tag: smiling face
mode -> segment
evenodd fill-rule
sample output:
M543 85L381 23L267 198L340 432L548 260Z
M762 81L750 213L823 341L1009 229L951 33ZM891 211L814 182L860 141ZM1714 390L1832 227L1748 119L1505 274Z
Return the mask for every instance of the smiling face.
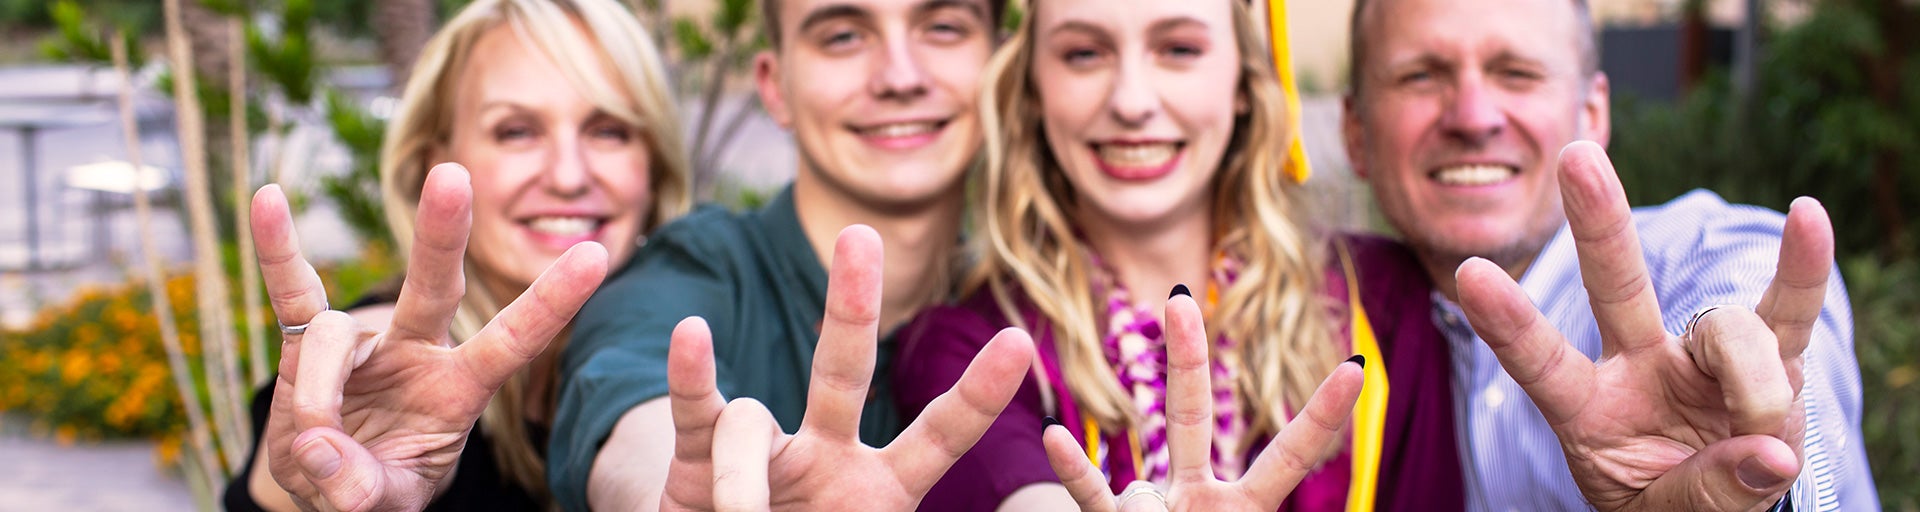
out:
M1233 134L1236 116L1244 101L1239 92L1241 66L1230 0L1157 1L1153 0L1047 0L1035 6L1032 81L1037 87L1043 133L1052 152L1079 199L1075 206L1083 222L1103 222L1121 226L1161 225L1207 213L1209 190Z
M803 159L800 180L816 180L839 196L872 205L916 204L954 192L980 146L975 101L979 76L989 54L994 30L985 0L786 0L778 10L783 34L779 50L758 56L755 75L763 102L774 119L794 133Z
M478 37L458 77L452 105L451 131L436 159L461 163L471 172L474 196L473 225L467 253L501 298L517 294L573 244L593 240L607 247L612 262L621 262L632 253L650 210L649 151L639 128L607 114L573 88L553 62L503 23ZM598 62L576 64L589 73L607 73Z
M1588 69L1580 31L1587 30L1571 0L1376 0L1367 9L1354 36L1367 38L1358 62L1356 92L1349 100L1344 131L1356 172L1371 183L1384 215L1426 259L1430 268L1450 269L1469 256L1485 256L1518 274L1564 223L1555 169L1559 150L1575 140L1586 139L1605 144L1608 133L1606 77Z

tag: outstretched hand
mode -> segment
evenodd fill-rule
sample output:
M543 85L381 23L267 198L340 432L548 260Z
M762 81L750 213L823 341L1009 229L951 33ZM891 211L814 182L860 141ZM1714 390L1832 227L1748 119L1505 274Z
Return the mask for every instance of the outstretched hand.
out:
M1024 377L1034 348L1024 330L1004 329L982 350L953 388L939 397L888 447L875 449L858 440L859 421L875 365L881 300L882 248L877 232L858 224L841 231L835 247L819 344L815 353L804 421L795 435L784 434L766 407L748 397L727 402L716 389L711 334L702 318L687 318L673 332L669 357L670 400L676 432L674 452L661 505L664 510L911 510L955 461L975 443L1011 399Z
M1318 454L1328 453L1327 448L1345 440L1339 435L1348 423L1363 383L1362 363L1341 363L1312 396L1301 413L1286 425L1237 482L1216 479L1211 462L1211 437L1214 432L1213 397L1204 322L1197 304L1190 296L1178 295L1169 300L1166 310L1168 328L1167 439L1169 454L1169 479L1164 490L1143 481L1133 482L1121 496L1113 496L1101 471L1093 466L1069 431L1061 425L1049 426L1043 436L1050 464L1081 509L1088 512L1192 510L1197 511L1275 511L1298 484L1319 463Z
M470 430L498 388L545 349L601 281L608 268L606 249L587 242L567 251L522 294L472 338L456 345L448 331L464 292L462 261L471 222L471 192L468 173L457 165L443 164L430 171L423 188L405 282L388 330L379 333L328 307L322 282L301 254L285 196L275 184L260 189L252 202L252 229L258 244L257 256L276 316L283 325L307 325L304 334L287 334L281 355L270 417L261 439L267 446L271 475L305 510L421 510L449 482Z
M1585 284L1603 341L1603 355L1597 365L1571 346L1537 310L1504 270L1485 260L1469 260L1456 271L1463 306L1471 322L1556 432L1575 478L1587 500L1606 510L1753 510L1769 508L1782 497L1800 472L1805 416L1801 395L1803 353L1823 304L1833 253L1833 234L1826 213L1816 200L1796 199L1788 215L1775 278L1751 311L1737 304L1703 310L1681 336L1666 332L1623 189L1602 148L1590 142L1575 142L1560 154L1560 185Z

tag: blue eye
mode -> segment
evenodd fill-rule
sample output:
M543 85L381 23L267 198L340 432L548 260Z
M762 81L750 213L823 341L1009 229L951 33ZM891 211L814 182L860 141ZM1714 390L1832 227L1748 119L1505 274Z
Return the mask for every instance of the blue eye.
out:
M831 50L845 49L859 43L862 38L859 32L851 30L845 30L827 33L821 40L820 45L824 48Z
M1103 56L1101 52L1097 50L1088 48L1067 49L1061 56L1062 60L1071 65L1084 65L1089 64L1099 59Z
M1180 59L1190 59L1200 57L1204 52L1200 47L1191 45L1171 45L1162 50L1167 56Z
M614 140L620 142L626 142L632 139L632 131L628 126L616 124L596 128L591 131L591 136L601 139Z
M530 127L509 125L496 128L494 135L495 140L502 142L520 140L530 138L534 135L534 131Z

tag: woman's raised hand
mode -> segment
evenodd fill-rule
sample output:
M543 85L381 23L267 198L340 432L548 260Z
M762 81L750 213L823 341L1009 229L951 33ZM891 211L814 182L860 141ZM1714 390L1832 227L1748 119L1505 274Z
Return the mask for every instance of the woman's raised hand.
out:
M260 189L252 202L252 230L258 243L257 256L276 316L285 334L270 418L263 434L272 477L306 510L419 510L447 486L473 424L502 384L541 353L601 282L608 268L608 252L595 242L572 247L473 338L457 344L448 331L464 293L463 257L472 220L472 193L467 171L456 164L441 164L429 173L423 188L405 282L390 324L382 331L359 324L345 313L329 310L322 282L301 254L285 196L275 184Z
M1164 487L1136 481L1118 496L1112 495L1103 473L1092 465L1079 444L1064 426L1048 426L1044 440L1051 466L1083 511L1274 511L1308 473L1321 462L1319 458L1330 446L1345 440L1340 434L1347 424L1362 387L1364 359L1339 364L1310 399L1301 413L1282 429L1239 481L1221 481L1214 475L1210 455L1214 428L1213 401L1207 339L1199 306L1189 295L1180 294L1169 299L1166 310L1168 328L1167 440L1170 460L1169 479Z

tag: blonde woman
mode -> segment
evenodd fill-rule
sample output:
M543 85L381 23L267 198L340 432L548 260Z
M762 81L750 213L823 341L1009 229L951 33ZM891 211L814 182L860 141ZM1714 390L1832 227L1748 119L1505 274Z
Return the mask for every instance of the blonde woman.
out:
M1011 324L1032 330L1037 348L1036 369L993 427L926 497L925 508L960 510L1095 508L1164 505L1218 509L1237 503L1254 509L1457 508L1463 501L1454 447L1444 345L1427 316L1428 284L1406 250L1377 239L1348 237L1331 244L1306 222L1299 173L1282 163L1292 133L1259 25L1240 0L1033 0L1028 17L990 63L983 106L989 163L984 175L979 262L964 282L967 297L954 306L931 310L901 332L906 344L894 375L905 410L911 414L952 383L986 335ZM1356 366L1365 367L1368 395L1358 401L1351 443L1306 434L1345 422L1344 394L1358 387ZM1332 401L1308 400L1328 374ZM1299 413L1314 416L1307 429L1282 430Z
M382 191L391 227L411 261L400 292L361 300L343 315L332 313L310 266L300 259L282 194L272 185L256 196L254 224L262 264L287 341L277 379L254 403L260 448L223 497L229 510L323 508L550 509L542 453L553 410L556 355L565 344L564 325L606 271L630 257L647 233L689 209L689 172L660 57L634 16L614 0L480 0L464 8L428 42L388 131L381 158Z

